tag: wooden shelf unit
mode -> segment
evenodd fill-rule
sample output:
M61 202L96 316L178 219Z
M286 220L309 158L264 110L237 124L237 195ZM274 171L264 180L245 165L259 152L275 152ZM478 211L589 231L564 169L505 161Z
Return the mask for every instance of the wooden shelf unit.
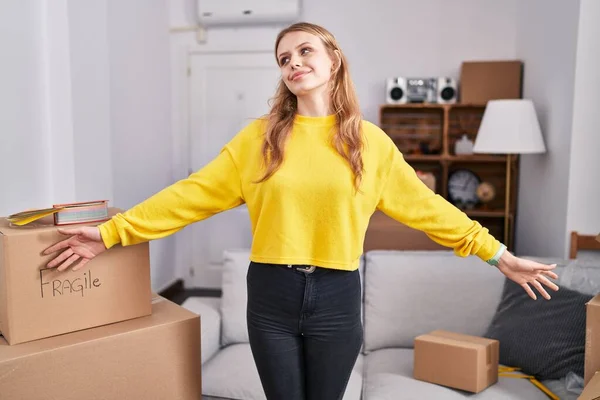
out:
M466 134L474 142L486 105L470 104L406 104L390 105L380 105L379 125L394 141L410 165L417 170L432 172L436 178L436 192L448 200L448 178L455 169L469 169L479 176L481 180L491 183L496 191L495 198L486 206L479 204L471 209L464 209L465 213L488 229L496 238L504 243L512 250L514 235L514 224L517 200L517 182L519 163L519 156L474 154L470 155L456 155L454 149L456 141ZM511 168L510 193L510 202L506 205L506 180L508 168ZM508 229L505 229L507 219Z

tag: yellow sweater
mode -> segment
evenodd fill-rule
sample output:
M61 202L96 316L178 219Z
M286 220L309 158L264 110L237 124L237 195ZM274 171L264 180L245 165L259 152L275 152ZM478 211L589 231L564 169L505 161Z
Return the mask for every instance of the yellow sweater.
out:
M351 169L330 143L330 136L335 126L335 116L307 117L298 115L286 146L284 162L279 170L264 183L254 183L263 173L260 150L265 126L263 119L252 122L234 137L210 163L198 171L166 188L139 204L99 226L104 243L108 249L118 243L128 245L161 238L179 231L187 225L246 203L249 211L253 236L250 260L265 263L312 265L335 269L352 270L357 268L363 248L364 237L371 216L376 209L409 226L426 232L434 241L452 249L459 256L475 255L486 261L493 257L501 245L486 229L438 195L434 194L416 175L390 138L376 126L368 122L362 122L365 145L363 152L364 173L360 191L355 194Z

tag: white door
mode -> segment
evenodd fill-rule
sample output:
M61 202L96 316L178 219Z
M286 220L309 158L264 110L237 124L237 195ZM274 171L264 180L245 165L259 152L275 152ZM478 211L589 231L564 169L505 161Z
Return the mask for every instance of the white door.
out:
M280 74L272 52L238 52L234 53L194 53L190 55L190 90L189 95L190 137L190 170L195 171L201 168L213 159L227 142L252 120L266 114L269 110L268 101L274 94ZM222 254L225 249L238 248L250 249L252 237L247 207L243 205L194 224L189 227L191 231L192 261L191 275L187 283L190 287L221 288Z

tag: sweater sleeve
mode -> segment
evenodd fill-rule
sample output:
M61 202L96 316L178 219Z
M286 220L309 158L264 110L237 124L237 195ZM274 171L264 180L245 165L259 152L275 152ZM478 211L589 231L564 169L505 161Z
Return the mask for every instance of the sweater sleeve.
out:
M213 215L240 205L244 203L239 173L231 154L225 146L216 158L200 170L181 180L169 186L123 213L117 214L104 223L99 225L100 232L105 246L109 248L120 242L124 246L161 238L172 234L182 229L187 225L207 218Z
M423 231L434 241L442 245L453 249L455 254L462 257L470 255L476 255L484 261L491 259L500 248L501 243L490 234L488 229L483 227L477 222L472 220L464 213L441 196L433 192L419 179L414 170L405 160L400 151L394 146L388 159L389 169L379 200L377 208L392 218L412 228Z

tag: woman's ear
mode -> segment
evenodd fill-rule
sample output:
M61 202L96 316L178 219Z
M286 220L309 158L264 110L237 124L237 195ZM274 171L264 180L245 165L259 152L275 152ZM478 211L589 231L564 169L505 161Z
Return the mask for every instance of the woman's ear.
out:
M334 57L332 67L332 71L334 74L337 73L340 68L342 63L342 59L340 51L336 49L335 51L334 49Z

